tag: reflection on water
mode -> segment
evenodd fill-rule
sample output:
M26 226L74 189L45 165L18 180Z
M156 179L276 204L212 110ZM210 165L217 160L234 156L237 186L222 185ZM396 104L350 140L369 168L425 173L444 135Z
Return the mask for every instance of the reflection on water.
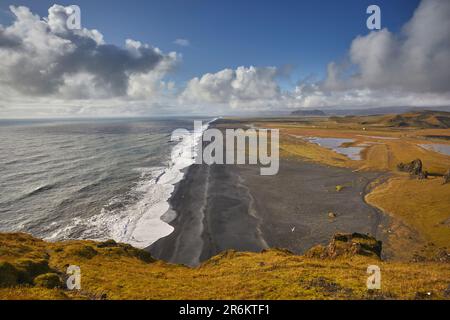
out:
M357 135L361 137L376 139L389 140L397 140L400 139L395 137L379 136L363 135Z
M442 144L421 144L420 146L428 150L429 150L441 153L441 154L450 155L450 145Z
M338 153L346 156L352 160L361 160L360 152L364 149L364 146L348 147L342 147L343 144L348 143L352 143L356 140L351 139L341 138L331 138L313 137L309 137L295 136L296 138L300 138L312 143L316 144L320 146L334 151Z

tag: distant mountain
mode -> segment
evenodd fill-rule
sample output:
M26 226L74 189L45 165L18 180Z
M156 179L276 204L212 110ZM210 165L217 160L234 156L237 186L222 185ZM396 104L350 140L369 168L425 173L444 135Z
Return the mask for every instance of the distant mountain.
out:
M414 112L402 114L397 115L387 116L385 120L386 123L393 127L410 127L433 128L443 128L447 129L450 128L450 112L434 111L422 111L420 112Z
M440 111L413 111L415 112L410 112L398 114L388 114L364 116L359 115L335 116L330 117L330 120L335 121L338 123L358 123L362 125L373 126L380 126L400 128L404 127L425 128L439 128L446 129L450 128L450 112Z
M321 109L328 115L335 115L339 116L352 115L373 115L394 114L398 114L411 112L432 111L443 111L450 112L450 106L426 107L416 107L400 106L395 107L376 107L361 109L341 109L338 107L333 108Z
M390 107L376 107L360 109L342 109L337 106L335 107L329 107L321 109L301 109L291 112L291 116L341 116L354 115L359 116L393 114L398 114L411 112L434 111L443 111L450 112L450 106L426 107L410 107L406 106Z
M327 114L321 110L297 110L293 112L292 111L291 115L296 116L326 116Z

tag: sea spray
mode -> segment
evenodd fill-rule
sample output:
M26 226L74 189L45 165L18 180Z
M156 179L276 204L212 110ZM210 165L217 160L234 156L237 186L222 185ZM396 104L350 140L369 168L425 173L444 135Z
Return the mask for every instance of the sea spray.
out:
M122 198L113 198L98 214L86 219L74 219L70 225L58 230L45 239L50 240L56 240L62 238L73 229L82 227L83 231L79 238L95 240L113 239L119 242L128 243L139 248L146 248L159 239L172 233L173 227L161 219L170 209L169 200L177 184L184 178L184 170L195 163L196 152L198 152L198 146L202 139L202 134L216 118L203 125L200 132L192 131L186 131L184 135L170 141L176 143L171 150L171 158L165 167L141 168L143 178L133 189L130 194L139 194L139 198L122 206ZM117 207L121 210L111 209Z

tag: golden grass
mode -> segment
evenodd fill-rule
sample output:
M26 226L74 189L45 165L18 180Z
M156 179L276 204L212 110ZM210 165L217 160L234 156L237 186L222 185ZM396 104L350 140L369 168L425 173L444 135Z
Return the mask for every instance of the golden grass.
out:
M344 167L357 168L357 165L350 160L344 156L334 152L328 149L317 146L310 143L302 142L296 142L289 139L282 139L280 142L280 156L283 158L300 158L318 162L328 165L339 167Z
M403 175L393 178L373 190L366 197L367 202L396 217L419 232L428 242L432 242L437 246L450 248L450 184L443 185L441 178L435 178L424 180L411 179L410 177Z
M49 289L37 287L28 287L24 286L22 287L4 288L0 288L0 299L3 300L66 300L70 299L68 295L62 290L58 289Z
M450 269L448 263L429 262L415 263L378 261L372 258L358 256L324 260L292 255L280 250L271 250L261 253L246 253L226 252L211 259L197 269L151 260L139 250L124 245L100 247L97 243L90 241L75 241L55 243L48 243L23 234L0 234L0 261L18 265L19 260L47 261L52 270L62 275L69 264L80 265L82 274L82 291L76 292L59 289L48 289L25 284L11 288L0 288L0 299L251 299L368 299L377 297L399 299L410 299L426 297L437 299L450 299ZM419 158L424 162L424 169L434 173L442 173L450 167L450 157L421 148L417 144L430 142L423 137L429 135L450 135L449 129L393 129L385 126L393 117L374 117L367 119L357 118L350 119L310 119L293 123L277 122L259 122L259 126L280 129L281 137L280 156L305 159L329 165L361 170L394 171L398 162L407 162ZM366 198L368 202L387 212L415 230L428 242L432 242L437 246L450 247L450 228L447 222L450 217L450 186L441 184L441 179L435 178L422 181L411 179L405 175L395 174L390 180L377 186ZM295 137L302 136L349 138L356 140L352 145L371 143L362 153L363 161L352 161L342 155ZM373 295L366 290L366 268L371 264L380 265L382 273L382 290ZM407 251L414 247L416 239L406 240L398 250ZM369 136L388 137L398 139L383 139ZM403 233L397 231L397 237L402 238Z
M99 248L98 244L90 241L76 241L56 243L47 243L22 234L0 234L0 243L9 249L0 255L0 261L7 260L13 262L26 250L26 256L39 256L46 252L51 267L63 273L69 264L80 265L82 290L78 293L61 289L48 289L26 286L0 289L0 299L97 299L101 297L109 299L369 299L378 296L397 299L414 299L423 292L431 292L431 298L438 299L447 298L446 291L449 285L450 271L448 265L436 263L401 263L383 262L373 258L357 256L322 260L293 255L279 250L271 250L261 253L240 253L229 251L212 258L197 269L160 262L145 262L123 250L111 248ZM366 270L369 264L378 264L382 272L382 290L374 294L369 293L366 288ZM82 253L88 245L97 255L87 258L73 253L74 248L79 247ZM22 239L28 240L23 244Z
M422 130L415 134L413 130L408 130L407 133L353 130L343 129L299 128L290 127L292 128L280 128L281 137L280 146L281 151L280 155L287 158L292 157L299 157L324 164L333 166L353 168L358 170L395 171L398 163L403 162L409 162L415 159L420 158L424 164L424 169L432 173L441 174L445 173L450 167L450 157L440 153L425 149L418 145L436 142L424 139L421 135L441 134L450 136L450 129L440 130ZM311 137L320 137L343 138L354 139L354 142L345 146L357 146L361 144L365 146L362 152L362 161L357 161L351 160L345 156L301 139L300 136ZM265 124L269 127L276 128L275 124L271 125ZM440 141L437 143L448 144L448 142ZM380 137L393 138L395 139L384 139Z

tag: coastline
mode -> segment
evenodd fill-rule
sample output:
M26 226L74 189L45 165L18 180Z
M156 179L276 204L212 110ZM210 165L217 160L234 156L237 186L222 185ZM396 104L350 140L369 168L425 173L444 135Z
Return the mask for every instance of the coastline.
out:
M173 131L170 138L170 142L177 142L170 150L170 158L166 167L152 169L158 173L148 181L142 184L142 188L148 196L145 197L132 208L133 213L138 212L140 216L135 220L132 228L129 227L129 221L125 221L125 225L115 232L114 240L127 243L139 248L145 248L152 244L156 241L172 233L175 229L169 223L176 215L170 204L170 201L176 189L179 182L183 180L187 169L194 164L203 132L218 118L214 118L201 126L198 131L191 131L184 129Z
M249 165L203 165L194 164L187 168L184 179L178 183L169 201L172 209L178 214L169 224L175 229L170 235L160 239L146 248L155 258L174 263L196 266L213 256L230 249L241 251L259 252L268 248L284 248L297 254L302 254L316 244L326 244L336 232L355 232L371 234L384 241L387 236L381 231L387 225L388 217L380 211L366 203L365 198L367 186L381 174L372 172L354 172L350 169L333 167L299 160L280 159L280 172L275 176L265 177L259 175L259 166ZM338 185L346 186L339 193L334 189ZM328 217L329 212L335 213L337 218Z

